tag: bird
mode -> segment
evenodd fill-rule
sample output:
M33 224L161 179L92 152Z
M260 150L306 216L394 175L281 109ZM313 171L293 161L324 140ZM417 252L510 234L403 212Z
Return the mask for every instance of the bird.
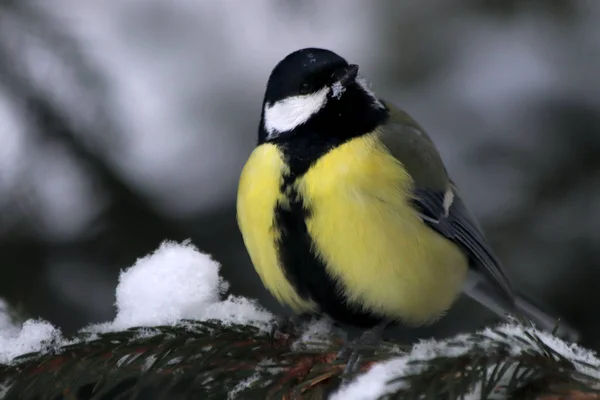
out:
M422 127L404 111L374 94L358 67L332 51L321 48L305 48L290 53L275 66L268 79L261 110L257 144L242 169L237 192L237 221L250 259L263 284L276 299L299 315L325 315L339 323L364 329L363 339L379 335L390 323L413 327L434 323L448 311L462 292L503 318L523 318L541 329L552 331L557 327L557 317L532 300L515 291L479 225L466 206L435 145ZM561 321L556 334L576 341L579 332Z

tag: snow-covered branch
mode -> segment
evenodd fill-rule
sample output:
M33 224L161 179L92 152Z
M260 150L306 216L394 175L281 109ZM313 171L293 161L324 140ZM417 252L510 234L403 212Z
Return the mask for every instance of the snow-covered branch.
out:
M27 398L53 398L75 392L80 399L98 396L129 398L157 398L160 394L171 398L192 393L203 399L242 398L330 398L334 400L362 400L386 398L500 398L535 398L554 392L594 396L600 387L600 360L591 352L573 344L568 344L549 334L518 324L505 324L442 341L426 340L407 348L395 343L383 342L375 350L372 357L363 360L363 371L346 386L339 387L345 364L335 358L343 342L324 320L310 323L297 332L272 332L275 318L251 300L226 294L228 284L219 277L219 264L187 242L180 244L166 242L154 253L137 261L135 265L122 272L116 292L117 315L113 321L86 327L69 339L48 322L30 319L17 328L0 314L0 399Z

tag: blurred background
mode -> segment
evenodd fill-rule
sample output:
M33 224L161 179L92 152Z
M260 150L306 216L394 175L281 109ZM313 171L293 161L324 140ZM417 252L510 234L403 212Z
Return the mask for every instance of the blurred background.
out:
M410 112L430 133L517 288L548 303L584 332L584 344L600 349L600 228L600 2L596 0L258 0L250 1L230 0L0 0L0 297L30 316L45 318L70 333L89 323L114 318L114 292L120 271L155 249L163 239L189 239L220 262L233 292L258 299L265 307L281 312L260 283L249 262L234 218L238 174L255 144L263 90L272 67L289 52L309 46L330 48L358 65L377 93ZM442 336L478 328L493 319L482 307L463 299L448 315L430 328L404 333L407 338Z

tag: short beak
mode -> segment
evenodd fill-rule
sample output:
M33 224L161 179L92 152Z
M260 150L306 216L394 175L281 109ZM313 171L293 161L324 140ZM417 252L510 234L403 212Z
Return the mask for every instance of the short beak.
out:
M340 84L344 87L348 86L350 83L354 82L358 72L359 66L355 64L351 64L335 73L335 77Z

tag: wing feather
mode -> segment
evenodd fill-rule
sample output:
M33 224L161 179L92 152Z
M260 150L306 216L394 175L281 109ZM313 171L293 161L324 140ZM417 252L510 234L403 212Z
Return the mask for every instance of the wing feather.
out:
M405 112L397 108L389 102L383 101L390 112L389 122L380 130L380 137L391 153L406 169L414 180L414 206L418 210L423 221L434 230L463 248L469 257L471 270L491 288L509 307L514 304L514 294L500 263L491 249L480 228L461 199L456 188L448 176L445 166L434 144L423 129Z
M450 185L448 189L454 192L453 200L448 209L444 208L444 200L446 193L429 189L415 189L414 205L420 212L423 220L428 226L464 248L469 256L471 267L488 277L490 281L495 283L499 292L505 299L512 303L514 297L512 288L498 260L491 249L481 230L472 217L454 187Z

